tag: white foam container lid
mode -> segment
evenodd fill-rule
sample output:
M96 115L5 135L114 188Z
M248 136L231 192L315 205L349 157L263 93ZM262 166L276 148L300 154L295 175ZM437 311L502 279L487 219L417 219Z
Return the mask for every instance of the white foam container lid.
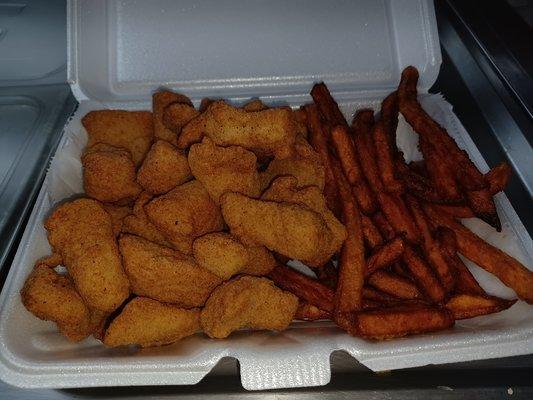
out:
M311 100L308 94L314 82L325 80L348 118L359 107L379 108L379 101L397 86L402 68L414 64L420 71L420 99L425 109L444 126L480 169L486 171L487 165L450 107L440 95L424 95L437 77L441 60L433 4L428 0L334 1L225 1L115 0L103 1L71 0L68 4L68 80L80 105L66 128L30 218L0 298L0 377L10 384L23 387L71 387L129 385L194 384L203 378L222 357L234 357L239 360L242 385L249 390L325 385L330 379L330 353L342 349L374 371L525 354L533 351L533 307L521 302L501 313L458 322L453 330L383 342L370 342L347 335L331 323L296 323L283 333L239 331L225 340L211 340L201 333L166 347L138 350L130 348L108 349L92 338L77 344L69 343L58 334L53 323L38 320L24 309L18 292L37 259L51 252L42 223L56 202L82 192L82 175L79 157L87 139L80 120L88 111L105 108L150 109L152 92L162 86L188 94L197 105L203 96L227 98L237 103L258 96L268 103L298 105ZM495 200L504 227L501 234L474 218L464 222L479 235L531 267L533 263L533 242L504 194L499 193ZM515 294L491 275L467 263L487 292L511 299ZM397 141L410 159L420 157L416 149L417 136L400 116Z

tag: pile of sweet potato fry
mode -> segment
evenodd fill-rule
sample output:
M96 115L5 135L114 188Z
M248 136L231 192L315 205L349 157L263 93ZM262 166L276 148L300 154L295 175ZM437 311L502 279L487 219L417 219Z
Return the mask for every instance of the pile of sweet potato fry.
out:
M457 218L478 217L499 231L501 227L492 196L503 190L510 176L510 167L504 162L483 175L446 131L423 110L417 99L418 71L412 66L403 71L399 88L385 98L377 117L371 109L358 110L350 126L324 84L316 84L310 92L314 102L305 106L310 143L318 153L325 168L326 182L324 192L328 205L345 224L348 234L337 261L337 268L331 261L316 271L317 279L311 278L285 265L277 266L269 275L277 285L296 294L302 300L296 317L304 320L331 319L352 335L366 338L383 339L450 328L456 320L494 313L508 308L517 302L488 295L475 279L460 257L459 253L494 275L515 291L519 298L533 304L533 273L513 258L484 241L459 222ZM418 135L423 160L407 164L396 144L396 129L400 112Z

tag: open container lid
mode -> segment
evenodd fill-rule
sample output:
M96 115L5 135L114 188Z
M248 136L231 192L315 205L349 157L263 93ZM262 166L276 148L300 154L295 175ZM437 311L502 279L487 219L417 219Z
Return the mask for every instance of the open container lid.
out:
M68 6L68 79L78 100L97 100L104 103L148 100L154 90L162 86L178 90L197 100L205 96L231 98L258 96L288 97L307 93L312 82L325 81L333 92L369 97L389 92L397 86L403 66L414 65L420 72L420 91L427 90L435 81L439 71L441 59L433 2L429 0L364 0L360 1L272 0L231 1L201 0L182 2L170 0L111 0L107 1L71 0Z

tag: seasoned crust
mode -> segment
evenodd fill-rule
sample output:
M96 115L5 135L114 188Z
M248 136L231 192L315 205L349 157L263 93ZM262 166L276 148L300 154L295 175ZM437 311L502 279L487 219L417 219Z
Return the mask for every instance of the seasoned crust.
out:
M119 315L110 323L103 340L104 344L111 347L134 344L143 347L158 346L172 343L200 331L199 318L200 313L199 309L183 309L178 306L162 303L145 297L136 297L127 304Z
M298 306L298 298L292 294L279 289L269 279L247 276L242 276L233 279L219 286L211 295L201 313L201 325L205 333L212 338L224 338L228 336L234 331L241 328L279 330L285 330L291 322Z

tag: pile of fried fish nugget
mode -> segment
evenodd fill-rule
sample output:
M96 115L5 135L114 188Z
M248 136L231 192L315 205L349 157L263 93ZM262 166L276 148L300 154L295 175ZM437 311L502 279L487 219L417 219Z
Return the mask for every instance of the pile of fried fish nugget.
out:
M459 222L460 218L478 217L500 230L493 195L505 188L511 169L504 163L482 175L446 131L427 115L417 100L417 70L409 66L403 73L399 89L386 97L377 117L371 109L358 110L350 126L324 84L316 84L311 91L313 102L298 109L270 107L255 99L238 108L222 100L204 99L197 110L186 96L165 90L153 94L153 111L100 110L90 112L81 119L89 138L82 157L85 196L59 204L44 223L53 254L38 260L21 291L23 305L38 318L55 322L62 335L74 342L92 335L108 346L139 345L144 347L168 344L202 331L212 338L225 338L238 329L285 330L293 320L331 320L355 337L385 339L450 328L456 320L493 313L509 308L515 301L491 296L478 284L458 254L464 256L496 276L526 302L533 303L533 273L505 253L482 240ZM423 160L407 163L396 145L396 128L400 112L418 134ZM301 273L287 264L295 259L309 267L316 277Z

